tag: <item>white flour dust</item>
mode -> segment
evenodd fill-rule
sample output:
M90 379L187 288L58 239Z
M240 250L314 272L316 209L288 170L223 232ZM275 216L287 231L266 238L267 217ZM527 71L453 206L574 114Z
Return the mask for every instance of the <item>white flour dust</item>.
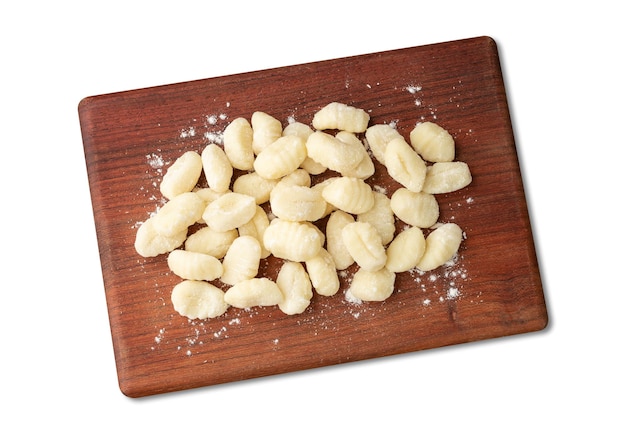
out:
M472 279L465 264L463 254L459 253L438 269L428 272L422 272L415 267L407 272L415 285L410 290L415 292L415 302L411 301L411 306L424 315L437 305L460 299L464 296L464 285ZM226 323L207 320L188 320L188 336L176 339L169 337L167 332L170 328L179 329L179 325L172 323L177 314L172 314L169 325L157 327L150 347L153 351L167 344L175 343L177 351L186 356L192 356L200 351L203 346L210 342L228 339L239 329L249 327L248 321L261 312L254 308L228 313L232 316ZM337 328L331 317L324 314L330 309L342 309L342 314L348 315L356 321L365 321L373 316L385 314L389 307L385 303L379 304L365 303L352 295L348 289L337 295L342 298L339 303L328 298L318 302L315 310L306 311L297 318L297 325L312 325L315 334ZM226 112L214 112L192 119L188 125L178 131L178 139L198 141L202 138L204 144L214 143L223 146L223 135L230 118ZM149 213L148 217L155 214L166 201L158 193L158 185L167 167L171 162L164 160L158 150L145 156L148 168L145 172L151 174L152 186L157 192L149 197L156 205L155 210ZM414 100L414 104L424 113L417 122L437 118L437 108L425 105L422 85L411 83L402 88ZM449 211L454 211L449 220L456 220L456 211L462 212L474 204L474 197L464 197L460 202L448 205ZM349 282L352 277L350 273L339 271L339 276L349 288ZM286 119L287 124L297 122L294 109ZM372 189L385 194L389 193L385 187L373 184ZM269 340L275 348L279 348L279 338L273 338ZM400 118L388 122L394 128L401 123ZM353 84L347 79L344 86L348 88ZM367 89L372 89L374 85L366 84ZM139 226L142 222L136 222L135 227ZM410 302L403 301L404 306Z

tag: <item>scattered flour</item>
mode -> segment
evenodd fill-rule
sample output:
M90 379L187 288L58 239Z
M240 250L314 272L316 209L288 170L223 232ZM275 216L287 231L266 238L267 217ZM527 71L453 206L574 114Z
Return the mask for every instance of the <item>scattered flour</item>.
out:
M463 284L470 279L467 270L463 264L463 257L458 254L447 263L435 271L426 272L416 269L409 270L409 274L416 284L416 296L420 298L419 304L424 308L433 307L433 299L443 303L462 297ZM198 126L194 118L194 124L180 130L179 139L196 139L201 136L207 143L223 144L223 132L229 116L225 113L203 115L204 123ZM188 356L193 355L192 348L204 344L202 336L208 337L212 340L229 338L228 329L225 325L217 329L210 327L210 321L190 321L190 335L183 339L184 345L177 345L177 350ZM376 315L387 308L383 305L378 305L375 309L352 295L348 288L344 293L343 309L356 320ZM316 324L316 330L334 329L324 318L324 306L320 311L313 312L310 317L298 317L297 324ZM150 168L162 176L168 163L157 153L146 154L146 160ZM414 98L415 106L422 107L421 95L422 85L410 84L403 89ZM153 339L152 351L158 348L163 344L167 343L165 327L160 327ZM349 286L350 273L344 270L337 273ZM228 320L228 326L239 326L242 322L240 316ZM384 194L389 193L385 187L374 184L373 189ZM251 318L260 313L255 309L242 310ZM463 205L471 205L475 202L473 197L463 198ZM437 108L423 107L430 111L431 118L436 119ZM295 114L287 117L288 124L296 122ZM388 123L395 129L400 121L396 119ZM155 202L164 201L153 194L149 198ZM270 340L278 348L279 338ZM347 79L344 87L349 88L351 84ZM421 121L426 120L427 116L421 115ZM158 181L152 183L158 189ZM157 208L151 215L157 212L162 203ZM373 85L367 84L367 88L371 89ZM330 305L326 305L325 309L331 309ZM225 107L231 107L229 101ZM143 223L137 222L135 227Z

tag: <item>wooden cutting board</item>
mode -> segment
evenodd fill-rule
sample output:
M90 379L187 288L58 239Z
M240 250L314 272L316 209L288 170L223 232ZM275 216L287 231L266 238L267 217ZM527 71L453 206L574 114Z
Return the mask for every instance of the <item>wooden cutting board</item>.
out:
M138 397L516 334L541 330L547 325L547 314L497 49L491 37L462 40L90 97L79 103L79 113L119 383L123 394ZM287 124L291 119L310 124L314 112L331 101L339 101L368 110L372 124L393 123L406 139L417 121L435 121L450 131L456 140L457 160L468 162L474 181L461 191L437 196L441 211L440 222L455 221L467 235L454 262L427 274L414 271L398 274L395 293L385 302L355 304L343 295L355 266L342 273L342 290L333 297L315 296L305 313L288 317L275 306L241 310L232 308L217 319L190 321L174 312L170 299L171 288L181 279L169 272L165 257L141 258L133 248L137 227L163 204L158 185L169 165L186 150L201 151L209 142L219 142L220 134L231 120L262 110ZM369 182L390 194L399 186L377 164L377 173ZM275 278L278 260L263 261L260 273Z

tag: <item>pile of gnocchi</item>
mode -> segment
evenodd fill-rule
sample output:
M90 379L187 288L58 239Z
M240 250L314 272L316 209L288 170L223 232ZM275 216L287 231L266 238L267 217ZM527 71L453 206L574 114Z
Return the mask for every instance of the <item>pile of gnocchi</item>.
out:
M187 150L169 167L160 184L160 192L168 201L138 228L134 246L140 256L153 257L167 254L168 268L183 280L172 289L171 298L174 310L190 319L216 318L232 307L245 309L257 306L276 306L287 315L299 314L307 309L315 292L321 296L334 296L340 289L339 273L356 263L358 267L351 280L348 290L352 298L364 301L383 301L393 294L396 274L416 268L424 272L436 269L455 256L464 237L462 229L454 223L439 223L439 205L434 195L462 189L471 183L472 177L467 163L455 160L455 140L445 129L433 122L420 122L412 130L408 141L389 124L370 125L370 116L365 110L339 102L331 102L315 113L310 126L300 122L291 122L284 128L279 120L262 111L254 112L250 119L236 117L223 131L223 146L208 144L201 153ZM366 182L375 172L375 158L401 186L390 197ZM282 260L277 276L274 280L259 274L260 262L271 255ZM406 224L396 235L396 219ZM207 187L198 187L203 173ZM327 218L323 231L316 223Z

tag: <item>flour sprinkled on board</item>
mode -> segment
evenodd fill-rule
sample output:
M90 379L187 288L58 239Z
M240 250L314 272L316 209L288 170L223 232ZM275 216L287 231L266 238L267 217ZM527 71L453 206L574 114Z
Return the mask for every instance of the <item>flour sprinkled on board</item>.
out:
M308 330L316 336L331 331L338 331L344 324L344 320L336 320L341 317L356 321L365 322L370 318L383 314L387 311L392 312L400 306L410 306L424 316L439 304L454 302L462 298L464 283L470 280L461 254L456 255L447 263L435 270L425 273L414 267L406 273L413 282L406 282L396 290L402 296L379 304L365 302L352 295L350 288L353 273L345 270L337 272L343 283L343 295L338 302L325 297L319 297L316 301L315 309L308 310L296 320L297 324ZM189 327L184 336L172 337L172 331L169 335L169 343L165 336L165 329L181 331L179 324L174 324L170 316L170 324L159 328L152 344L152 349L163 349L167 343L174 346L180 354L188 356L202 352L202 345L236 336L239 330L249 330L248 315L250 319L267 311L263 308L245 308L231 313L223 321L215 320L194 320L188 322ZM192 120L188 126L179 130L179 139L185 139L185 147L197 146L200 153L203 147L212 143L223 145L224 131L228 124L229 114L215 112L202 115ZM422 85L410 84L403 88L395 88L409 94L418 109L418 123L428 118L427 111L435 120L437 109L422 103ZM169 163L156 153L145 155L149 166L161 176ZM449 204L449 211L455 211L463 206L470 208L474 201L473 197L465 197L453 204ZM375 184L371 186L374 191L388 195L393 192L390 187ZM282 121L288 124L297 122L296 115L297 109L293 109ZM384 121L396 130L402 123L402 118ZM270 336L272 343L278 348L279 338ZM353 84L347 79L344 86L348 88ZM446 220L455 220L456 216L452 214ZM272 219L273 215L268 210L268 218ZM372 155L368 145L364 143L368 152ZM158 183L153 183L154 187L158 188ZM330 310L335 310L337 314L332 314ZM371 89L372 85L367 84L367 88ZM242 319L246 322L243 326Z

